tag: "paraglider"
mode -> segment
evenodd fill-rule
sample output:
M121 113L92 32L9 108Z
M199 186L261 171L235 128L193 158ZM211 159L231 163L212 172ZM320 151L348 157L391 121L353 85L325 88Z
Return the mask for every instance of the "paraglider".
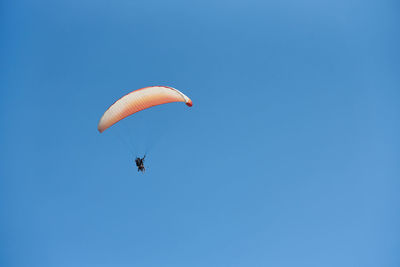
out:
M136 165L138 168L138 172L141 171L141 172L145 172L144 161L144 160L146 156L145 154L143 158L141 158L137 157L135 160Z
M97 129L101 133L121 120L138 112L154 106L175 102L184 102L187 106L191 107L192 103L191 99L175 88L164 86L151 86L132 91L119 99L107 109L99 121ZM144 161L145 156L142 158L137 157L135 161L138 171L145 172Z

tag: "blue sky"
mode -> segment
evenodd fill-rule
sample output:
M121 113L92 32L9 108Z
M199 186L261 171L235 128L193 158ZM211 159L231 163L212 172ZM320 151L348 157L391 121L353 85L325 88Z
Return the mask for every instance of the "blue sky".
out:
M400 148L399 3L393 0L279 1L181 1L32 1L1 1L0 140L0 265L9 267L152 266L231 266L235 267L278 266L400 266L400 181L399 156ZM192 98L194 105L190 109L182 104L169 104L142 112L101 134L97 132L97 122L106 108L118 98L132 90L151 85L165 85L177 88ZM138 174L133 163L133 157L149 148L147 171L144 175ZM125 135L132 148L120 140Z

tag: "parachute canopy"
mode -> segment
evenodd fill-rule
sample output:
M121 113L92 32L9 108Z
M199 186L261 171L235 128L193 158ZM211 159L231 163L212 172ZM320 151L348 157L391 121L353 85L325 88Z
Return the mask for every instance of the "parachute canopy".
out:
M98 126L98 130L100 133L113 125L119 121L135 113L153 106L174 102L184 102L187 106L192 107L192 100L176 89L171 87L163 86L153 86L151 87L147 87L136 90L122 97L109 107L100 119Z

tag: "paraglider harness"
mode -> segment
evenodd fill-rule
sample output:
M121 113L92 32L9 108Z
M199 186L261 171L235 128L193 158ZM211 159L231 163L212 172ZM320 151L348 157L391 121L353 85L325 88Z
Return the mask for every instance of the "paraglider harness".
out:
M136 166L138 167L138 171L145 172L144 161L144 160L146 156L145 154L143 158L141 158L137 157L135 160Z

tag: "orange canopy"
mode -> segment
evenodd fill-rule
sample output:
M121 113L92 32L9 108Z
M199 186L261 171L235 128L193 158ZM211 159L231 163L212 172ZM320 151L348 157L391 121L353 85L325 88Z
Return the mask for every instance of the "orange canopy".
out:
M153 106L174 102L183 102L190 107L192 106L192 101L185 95L176 89L171 87L163 86L154 86L150 87L147 87L136 90L122 97L109 107L100 119L98 126L98 130L100 133L113 125L119 121L135 113Z

